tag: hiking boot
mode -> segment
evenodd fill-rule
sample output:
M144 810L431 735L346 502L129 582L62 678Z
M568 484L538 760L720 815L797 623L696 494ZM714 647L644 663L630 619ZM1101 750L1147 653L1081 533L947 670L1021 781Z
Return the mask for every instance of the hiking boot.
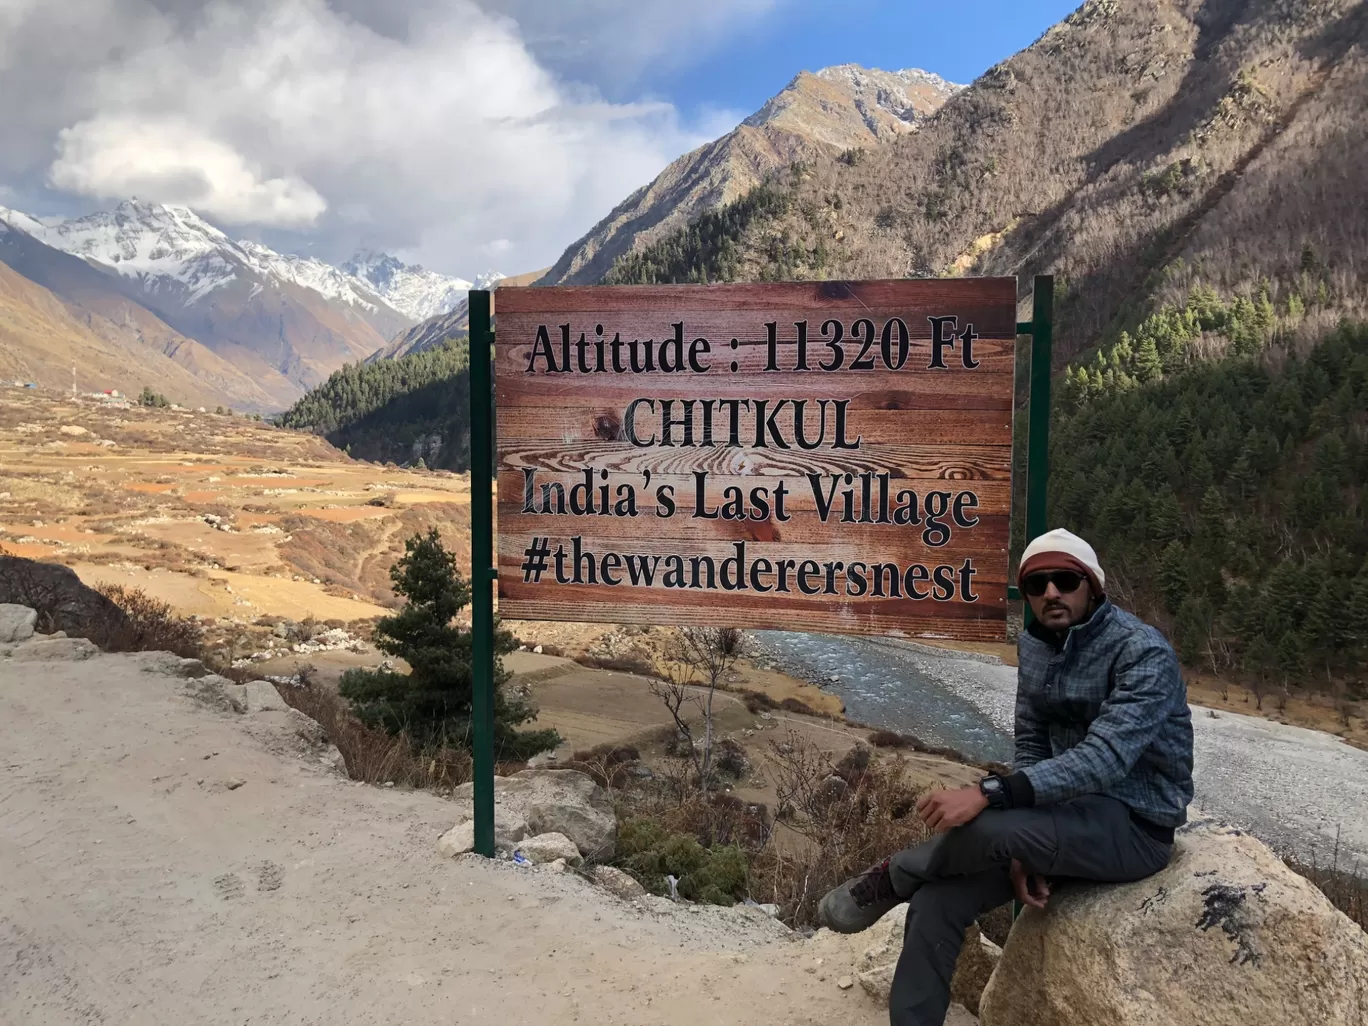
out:
M857 933L869 928L903 900L894 891L889 871L889 860L885 860L864 873L829 891L819 903L819 918L823 925L838 933L849 934Z

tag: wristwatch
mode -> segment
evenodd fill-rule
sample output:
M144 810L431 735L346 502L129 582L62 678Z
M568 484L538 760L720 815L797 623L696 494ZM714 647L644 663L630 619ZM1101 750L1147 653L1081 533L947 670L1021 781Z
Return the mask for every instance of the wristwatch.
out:
M987 801L989 808L1004 809L1008 807L1009 797L1004 780L996 774L991 774L982 778L978 784L979 789Z

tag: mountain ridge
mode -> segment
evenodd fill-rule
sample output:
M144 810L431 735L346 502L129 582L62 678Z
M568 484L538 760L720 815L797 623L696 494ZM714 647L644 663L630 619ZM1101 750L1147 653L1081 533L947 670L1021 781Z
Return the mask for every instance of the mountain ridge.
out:
M235 240L185 207L142 202L132 198L108 210L69 219L41 219L0 206L0 222L33 242L26 247L10 246L13 271L33 277L101 335L135 354L154 349L204 378L204 389L192 388L174 374L166 386L189 403L192 393L260 412L281 410L345 363L361 361L422 320L425 310L456 310L474 284L403 263L385 254L363 253L339 268L313 257L282 254L251 240ZM0 339L15 346L14 367L48 368L50 362L34 353L35 338L0 334ZM167 381L156 367L148 368L151 379ZM117 325L138 327L126 338ZM491 271L481 281L501 277Z
M652 181L634 192L571 246L536 285L589 284L601 280L616 259L682 227L702 213L735 200L779 170L799 161L848 150L880 146L899 136L913 132L951 96L963 88L931 74L913 69L893 73L848 64L798 74L789 84L731 132L676 159Z

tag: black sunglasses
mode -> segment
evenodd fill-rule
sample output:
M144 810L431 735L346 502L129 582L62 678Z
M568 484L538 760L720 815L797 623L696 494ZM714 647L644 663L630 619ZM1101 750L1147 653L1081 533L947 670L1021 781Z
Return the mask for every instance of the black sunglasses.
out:
M1060 594L1070 594L1077 590L1086 579L1084 574L1068 570L1031 573L1023 580L1023 592L1032 597L1039 597L1044 595L1050 583L1053 583Z

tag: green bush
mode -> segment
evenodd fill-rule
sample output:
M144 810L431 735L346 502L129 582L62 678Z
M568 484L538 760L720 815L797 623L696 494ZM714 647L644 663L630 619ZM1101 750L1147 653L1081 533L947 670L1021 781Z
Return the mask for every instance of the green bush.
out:
M637 818L626 820L619 829L618 860L620 866L637 877L650 892L662 895L669 895L667 876L675 876L679 895L685 899L728 907L746 895L748 883L748 860L741 848L735 845L721 845L707 849L692 835L670 832L659 821Z

